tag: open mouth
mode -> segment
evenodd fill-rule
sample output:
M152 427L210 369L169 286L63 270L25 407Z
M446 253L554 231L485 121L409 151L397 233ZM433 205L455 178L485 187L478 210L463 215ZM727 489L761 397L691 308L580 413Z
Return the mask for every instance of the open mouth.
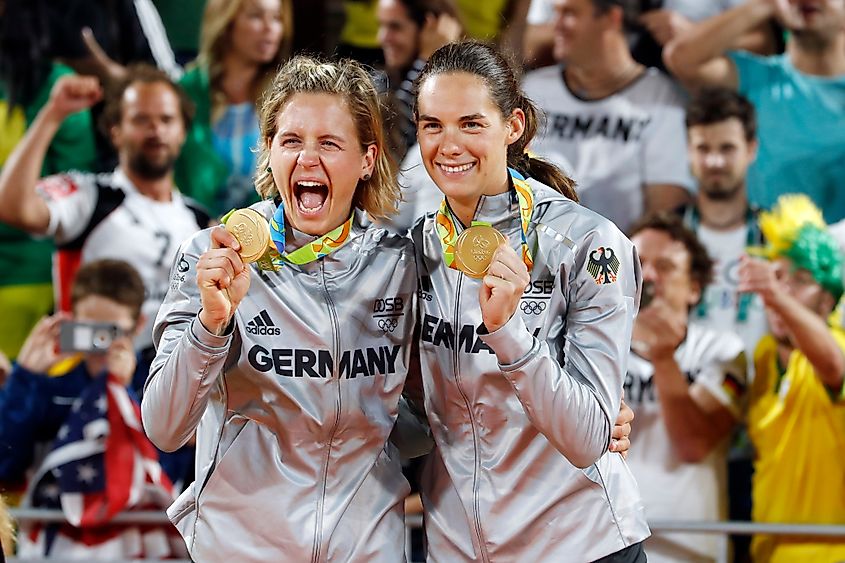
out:
M294 184L294 195L298 209L303 215L313 215L319 213L324 206L328 198L328 188L325 184L314 181L301 181Z

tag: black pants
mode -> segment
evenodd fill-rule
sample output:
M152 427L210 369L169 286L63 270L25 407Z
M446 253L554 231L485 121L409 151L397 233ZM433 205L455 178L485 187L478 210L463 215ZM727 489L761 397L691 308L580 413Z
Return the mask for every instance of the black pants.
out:
M612 554L595 561L594 563L646 563L647 559L646 554L643 548L642 542L639 542Z

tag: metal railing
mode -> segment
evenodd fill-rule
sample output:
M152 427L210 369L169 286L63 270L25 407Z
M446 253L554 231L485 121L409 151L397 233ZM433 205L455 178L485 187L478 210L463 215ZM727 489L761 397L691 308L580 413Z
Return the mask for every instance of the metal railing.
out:
M788 523L756 523L740 521L719 521L715 522L654 520L648 523L653 532L678 532L727 535L751 535L755 534L788 535L812 538L825 537L845 537L845 525L792 524ZM17 521L66 522L63 511L57 510L22 508L11 508L10 513ZM170 521L162 511L138 511L119 514L111 522L118 524L166 524ZM408 561L411 561L411 534L413 529L421 528L423 524L422 514L406 515L406 554ZM11 557L10 563L18 560ZM31 563L34 560L25 560Z

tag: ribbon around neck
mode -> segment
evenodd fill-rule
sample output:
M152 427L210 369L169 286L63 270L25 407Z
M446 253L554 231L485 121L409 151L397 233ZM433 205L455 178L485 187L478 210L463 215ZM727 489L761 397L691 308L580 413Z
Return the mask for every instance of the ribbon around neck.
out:
M522 175L512 168L508 168L511 182L514 189L512 193L519 205L521 236L522 259L529 271L533 269L533 259L527 243L527 233L534 202L533 190ZM441 243L444 259L448 267L456 269L454 253L458 235L458 222L451 211L445 196L435 217L436 230ZM478 225L489 225L489 223L473 220L471 226Z

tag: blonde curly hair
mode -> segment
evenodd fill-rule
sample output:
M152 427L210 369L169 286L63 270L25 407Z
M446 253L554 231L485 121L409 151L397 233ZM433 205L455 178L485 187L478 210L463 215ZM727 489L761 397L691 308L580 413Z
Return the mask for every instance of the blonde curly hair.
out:
M370 145L375 145L377 152L373 173L369 179L359 181L353 200L353 207L362 209L375 219L384 219L396 213L400 195L398 185L395 179L395 165L386 148L382 124L382 115L378 94L369 75L362 65L352 60L329 62L306 56L295 56L279 70L272 84L265 93L260 112L261 139L255 183L258 193L264 198L273 198L279 193L269 169L271 140L276 136L278 116L294 95L300 93L326 93L339 96L346 104L356 128L357 135L363 151Z

